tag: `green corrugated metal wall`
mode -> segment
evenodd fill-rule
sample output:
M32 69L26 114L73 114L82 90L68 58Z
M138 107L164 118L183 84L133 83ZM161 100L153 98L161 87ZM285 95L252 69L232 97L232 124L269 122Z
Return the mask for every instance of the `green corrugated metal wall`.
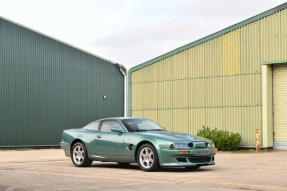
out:
M55 40L8 21L0 18L0 126L0 146L52 145L58 145L61 140L61 134L64 129L75 128L79 128L94 120L107 117L124 116L124 78L116 65L112 63ZM108 96L106 100L102 99L104 95Z
M129 86L130 100L130 115L134 117L141 117L148 118L173 131L195 134L203 125L211 127L240 133L242 136L242 141L241 146L255 147L255 132L256 128L262 129L262 87L261 80L262 76L261 67L261 63L266 62L287 61L286 44L287 32L286 28L287 8L286 10L287 3L283 5L243 22L218 32L198 41L177 49L164 55L130 69L130 82ZM277 12L280 7L281 11ZM263 142L261 139L261 147Z

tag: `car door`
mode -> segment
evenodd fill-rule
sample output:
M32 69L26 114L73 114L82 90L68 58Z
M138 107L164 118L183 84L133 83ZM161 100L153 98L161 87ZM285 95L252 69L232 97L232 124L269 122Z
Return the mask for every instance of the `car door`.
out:
M123 148L124 144L123 144L125 133L116 132L112 132L111 129L113 127L118 127L123 129L122 125L117 121L115 120L104 120L100 125L99 131L95 133L95 140L97 151L97 155L104 156L102 155L119 156L123 156L124 150L123 152Z
M95 140L95 136L98 131L99 131L99 127L100 121L96 121L89 124L82 129L84 130L82 136L82 137L85 143L87 150L90 156L91 155L95 155L97 154L97 150Z

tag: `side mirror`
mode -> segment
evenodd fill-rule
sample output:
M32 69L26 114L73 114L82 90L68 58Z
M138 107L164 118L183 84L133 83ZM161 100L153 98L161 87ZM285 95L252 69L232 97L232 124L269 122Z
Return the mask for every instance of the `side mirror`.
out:
M118 127L113 127L112 126L111 131L116 132L120 132L121 133L125 132L125 131Z
M167 130L166 127L161 127L162 129Z

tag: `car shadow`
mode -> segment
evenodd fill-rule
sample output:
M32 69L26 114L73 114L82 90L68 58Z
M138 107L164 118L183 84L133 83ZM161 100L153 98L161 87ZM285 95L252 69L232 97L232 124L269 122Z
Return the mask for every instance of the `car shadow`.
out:
M214 171L214 169L212 167L208 166L204 166L198 169L188 169L184 167L164 167L158 170L157 172L165 172L180 173L197 172L203 172ZM137 170L141 171L141 170L138 165L139 164L134 163L127 165L120 165L116 163L107 162L104 162L100 163L91 163L93 164L89 167L92 168L100 168L98 167L105 168L111 168L118 169Z
M196 172L204 172L213 171L215 170L209 167L203 167L196 169L188 169L184 167L165 167L163 168L162 168L158 171L162 172L166 172L181 173Z
M107 162L104 162L100 163L91 163L93 164L89 167L94 167L111 168L124 169L135 170L140 170L137 164L121 165L120 165L116 163Z

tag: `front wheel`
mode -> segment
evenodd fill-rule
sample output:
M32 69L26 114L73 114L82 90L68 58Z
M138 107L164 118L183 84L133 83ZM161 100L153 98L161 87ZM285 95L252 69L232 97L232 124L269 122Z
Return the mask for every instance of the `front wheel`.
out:
M138 151L137 156L137 161L139 166L142 170L151 172L152 171L156 171L160 169L159 161L157 153L154 147L150 144L143 144Z
M72 156L72 160L73 164L77 167L87 167L91 165L92 161L92 160L89 159L88 154L86 148L83 143L79 142L78 142L73 146L71 154Z

